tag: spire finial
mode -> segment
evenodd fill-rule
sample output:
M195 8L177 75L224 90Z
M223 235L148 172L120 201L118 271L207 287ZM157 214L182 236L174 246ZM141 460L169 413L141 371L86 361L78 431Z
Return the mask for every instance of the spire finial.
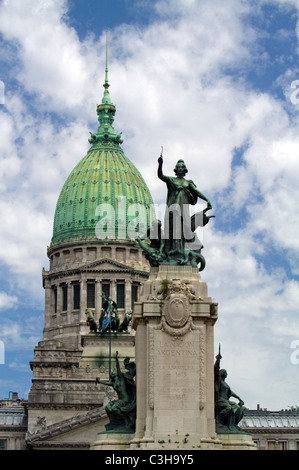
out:
M97 106L97 113L98 117L99 125L97 133L90 133L91 135L88 141L92 144L104 143L105 142L110 144L111 142L120 144L124 141L121 138L121 134L117 134L114 130L113 126L115 111L115 105L111 102L108 89L110 85L108 81L108 31L106 31L106 54L105 69L104 94L102 99L102 103Z
M110 85L109 86L108 77L108 31L106 31L106 57L105 74L105 79L104 88L107 89L108 89Z
M106 31L106 53L105 72L105 79L103 87L104 87L104 95L102 100L102 104L112 104L112 102L111 102L108 89L110 85L109 86L108 77L108 31Z

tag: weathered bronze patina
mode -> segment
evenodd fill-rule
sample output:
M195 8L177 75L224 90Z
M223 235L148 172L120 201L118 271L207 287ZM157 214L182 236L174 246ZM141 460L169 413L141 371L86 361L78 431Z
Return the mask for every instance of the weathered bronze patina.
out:
M194 182L185 178L185 176L188 171L183 160L179 159L174 169L175 176L165 176L162 169L163 163L162 152L158 160L158 176L167 186L166 212L164 219L164 226L163 231L161 221L155 221L152 226L148 231L144 240L138 239L140 246L146 251L148 260L152 266L158 266L162 264L175 265L190 265L195 268L200 264L199 271L203 270L205 266L205 260L201 252L203 246L195 231L200 226L204 227L212 216L207 216L206 212L213 208L210 201L202 192L198 190ZM190 216L190 205L196 205L198 198L203 200L208 204L205 209Z
M215 411L216 429L217 433L245 433L238 425L242 418L245 410L244 403L240 397L234 393L226 382L227 373L225 369L220 369L220 360L222 359L219 346L219 352L216 358L214 369L215 391ZM236 398L238 403L229 399Z
M113 387L117 394L118 398L117 400L113 400L108 403L105 409L110 420L110 421L106 426L106 432L112 432L131 433L135 432L136 410L136 386L134 378L136 374L136 365L134 362L130 362L130 358L126 358L124 361L124 366L127 372L122 372L120 368L118 357L118 351L116 351L116 370L113 370L110 375L110 381L102 381L97 377L96 382L104 385Z

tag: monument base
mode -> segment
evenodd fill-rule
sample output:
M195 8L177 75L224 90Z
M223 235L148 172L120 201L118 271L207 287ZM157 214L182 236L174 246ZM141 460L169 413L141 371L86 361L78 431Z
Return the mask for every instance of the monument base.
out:
M214 371L213 326L217 319L217 306L207 294L207 286L201 279L197 269L187 266L163 266L152 268L149 279L144 285L143 293L139 301L135 303L133 318L133 327L136 331L135 341L137 374L137 414L135 440L131 445L144 449L214 449L222 447L215 431L214 408Z
M250 434L241 433L239 434L218 434L218 438L222 441L222 450L256 450L257 448Z
M219 434L214 438L204 438L194 435L190 435L168 434L164 436L160 436L155 439L152 437L135 438L134 434L126 433L99 433L96 441L91 445L90 450L108 450L112 451L123 450L257 450L256 444L253 441L251 435L247 434Z
M217 318L217 306L208 295L207 284L202 281L198 270L189 266L180 266L162 265L151 269L149 279L145 282L142 295L139 301L135 303L132 326L136 330L135 343L137 394L137 412L135 437L130 444L130 449L153 450L227 450L256 449L251 436L244 434L216 434L214 395L214 341L213 328Z
M109 450L113 451L118 450L130 450L130 444L134 437L134 432L133 434L129 433L119 433L113 432L109 433L108 431L107 433L99 433L95 442L90 446L90 450Z
M216 437L217 438L203 438L198 435L178 434L166 434L168 435L155 436L155 438L147 438L145 437L140 439L136 438L131 441L130 449L143 450L222 450L222 441Z

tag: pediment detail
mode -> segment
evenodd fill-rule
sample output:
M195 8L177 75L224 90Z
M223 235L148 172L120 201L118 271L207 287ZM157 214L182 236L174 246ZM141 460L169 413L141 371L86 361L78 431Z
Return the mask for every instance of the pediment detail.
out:
M102 259L89 263L81 267L80 270L84 272L84 271L115 270L119 271L120 270L125 270L129 272L132 271L132 268L125 264L115 260L108 258L102 258Z
M149 272L142 269L138 266L128 266L127 264L107 258L102 258L102 259L87 263L83 265L77 266L70 269L65 267L58 269L54 269L49 272L43 272L43 280L47 279L55 279L74 274L77 275L81 273L99 273L103 272L120 273L136 274L144 278L148 278Z

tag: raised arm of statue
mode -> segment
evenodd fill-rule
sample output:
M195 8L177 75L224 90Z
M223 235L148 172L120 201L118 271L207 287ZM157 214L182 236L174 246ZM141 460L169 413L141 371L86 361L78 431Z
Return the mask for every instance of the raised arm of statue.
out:
M160 157L158 159L158 175L159 179L160 179L165 182L167 181L168 177L164 175L162 170L163 162L162 152L161 151Z
M220 360L221 362L222 357L220 353L220 344L219 346L219 351L216 357L216 360L214 366L214 376L215 386L217 389L218 391L219 382L220 364Z

